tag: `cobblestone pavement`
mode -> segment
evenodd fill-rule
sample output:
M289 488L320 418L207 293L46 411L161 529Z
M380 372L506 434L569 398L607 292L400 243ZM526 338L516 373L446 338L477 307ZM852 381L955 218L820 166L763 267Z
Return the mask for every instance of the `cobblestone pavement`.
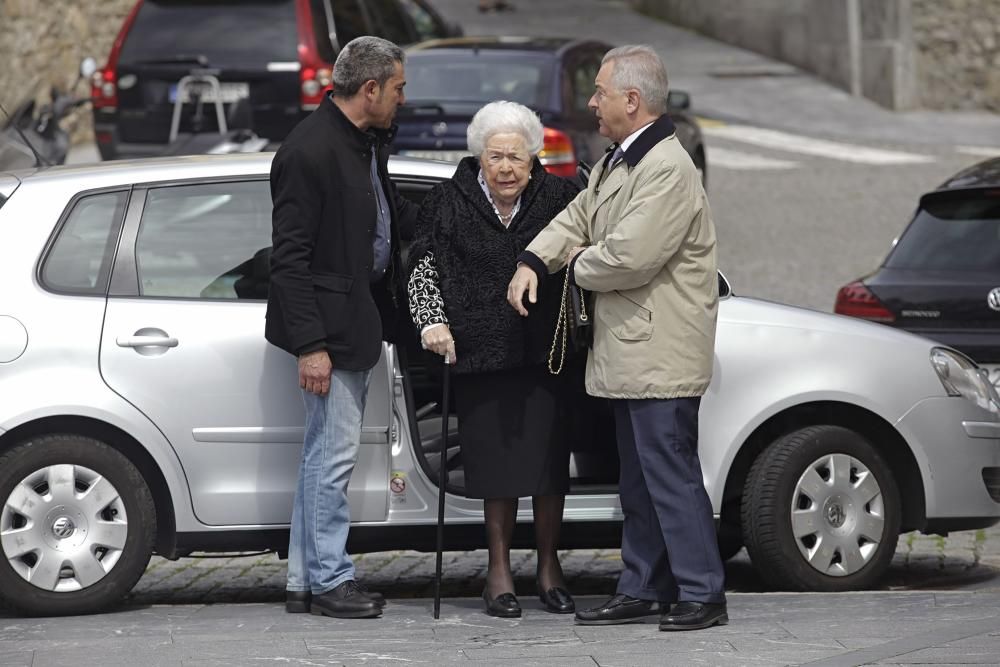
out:
M174 562L155 557L128 600L129 604L199 604L233 602L279 602L283 597L286 565L273 554L180 559ZM880 583L880 590L977 589L1000 591L1000 526L984 530L956 532L947 538L909 533L901 536L891 568ZM359 578L391 598L425 598L433 595L434 555L406 550L355 555ZM562 563L569 587L576 595L601 595L613 593L621 564L618 550L570 550L562 553ZM486 557L486 551L446 552L443 563L443 595L447 597L478 597L481 593ZM764 590L744 550L727 563L727 585L730 592L758 592ZM534 589L535 560L533 552L517 549L511 556L518 593L528 596Z

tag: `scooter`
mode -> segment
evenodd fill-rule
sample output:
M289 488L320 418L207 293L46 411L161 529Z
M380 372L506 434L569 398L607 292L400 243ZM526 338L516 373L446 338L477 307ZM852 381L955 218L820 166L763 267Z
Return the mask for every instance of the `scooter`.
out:
M54 86L50 89L50 103L39 106L32 97L18 105L12 113L2 110L6 117L0 127L0 171L57 165L65 162L70 145L69 133L60 124L76 108L91 101L89 97L76 97L73 93L81 82L89 79L97 68L96 60L87 57L81 64L79 74L74 84L65 92Z

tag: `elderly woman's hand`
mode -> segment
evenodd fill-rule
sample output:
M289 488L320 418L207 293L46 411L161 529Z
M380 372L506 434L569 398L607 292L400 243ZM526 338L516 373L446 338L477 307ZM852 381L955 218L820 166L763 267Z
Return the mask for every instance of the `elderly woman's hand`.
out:
M456 356L455 345L449 326L444 323L432 326L423 333L421 338L423 347L435 353L446 357L446 363L454 364L457 358Z

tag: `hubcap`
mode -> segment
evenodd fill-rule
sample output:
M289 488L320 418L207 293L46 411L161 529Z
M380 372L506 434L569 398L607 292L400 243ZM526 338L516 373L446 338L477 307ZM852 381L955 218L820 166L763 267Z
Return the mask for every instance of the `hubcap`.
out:
M813 568L827 575L840 577L852 574L860 570L874 557L883 538L885 520L883 495L877 479L863 462L846 454L832 454L821 457L808 466L800 477L794 489L790 511L792 531L800 553Z
M23 479L5 499L0 515L0 542L4 556L15 572L34 586L49 591L65 592L83 589L100 581L117 563L123 552L128 531L126 511L118 491L108 480L89 468L65 464L41 468Z

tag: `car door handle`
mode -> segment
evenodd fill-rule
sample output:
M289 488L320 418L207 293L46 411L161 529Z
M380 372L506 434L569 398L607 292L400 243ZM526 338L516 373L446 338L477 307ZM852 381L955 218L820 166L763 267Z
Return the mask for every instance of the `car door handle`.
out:
M132 336L124 336L116 338L116 344L120 347L133 348L156 347L177 347L178 343L177 338L166 336L138 335Z

